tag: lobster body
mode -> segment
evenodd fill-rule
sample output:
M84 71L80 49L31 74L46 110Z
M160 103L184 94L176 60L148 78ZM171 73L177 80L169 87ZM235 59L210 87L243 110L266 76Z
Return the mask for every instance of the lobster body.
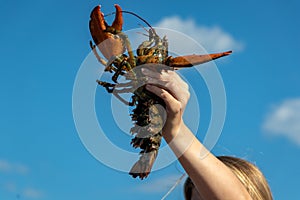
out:
M89 43L95 55L99 62L106 66L105 70L115 74L111 77L114 83L109 83L97 80L98 84L104 87L109 93L113 93L122 101L130 106L135 106L131 114L131 118L134 124L130 131L134 136L131 142L133 147L141 149L139 160L134 164L129 173L134 177L146 178L149 174L157 156L162 137L162 129L165 117L161 108L165 107L164 101L152 93L146 90L144 86L135 87L118 90L121 86L138 85L139 77L143 77L139 70L134 70L137 66L148 65L155 67L159 65L165 65L177 69L185 67L189 67L207 62L230 54L231 51L221 53L202 55L192 55L176 57L174 58L168 55L168 42L166 37L160 38L152 27L150 27L148 40L141 43L138 48L135 56L132 50L129 39L126 34L122 32L123 19L121 6L115 5L116 11L115 19L110 27L104 19L104 15L100 10L100 6L96 6L91 13L89 26L92 37L96 45ZM128 92L133 93L132 102L127 102L121 98L118 94ZM126 84L118 83L118 78L120 75L125 77L131 84ZM106 60L100 57L95 47L97 46ZM127 49L128 55L124 54Z

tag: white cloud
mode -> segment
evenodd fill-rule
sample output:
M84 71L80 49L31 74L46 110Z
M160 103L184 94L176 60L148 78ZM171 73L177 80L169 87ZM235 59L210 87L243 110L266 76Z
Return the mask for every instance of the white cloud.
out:
M43 192L34 188L27 188L22 192L22 196L23 196L27 198L37 199L43 197Z
M7 191L12 193L16 193L17 191L17 187L15 183L11 182L8 182L3 184L3 188Z
M0 172L7 172L11 171L12 166L11 165L10 163L4 160L0 160Z
M294 142L299 145L300 145L300 98L295 98L297 99L289 99L284 101L280 104L276 106L273 107L267 116L265 121L263 125L263 129L269 133L275 135L282 135L287 137Z
M13 173L17 174L26 175L29 171L28 167L22 164L17 163L13 163L6 160L1 160L0 158L0 172L7 173Z
M19 196L23 196L27 199L38 199L44 197L44 193L42 191L35 188L26 186L24 187L17 183L9 181L1 180L0 181L0 189L3 189L7 192L12 193L18 193ZM23 164L11 162L3 159L0 159L0 176L2 172L6 174L10 177L17 177L22 183L24 178L29 178L26 176L21 176L23 175L27 175L29 172L29 168Z
M40 190L32 187L28 187L24 188L18 186L16 183L12 182L8 182L1 184L2 188L7 192L15 194L19 194L18 195L27 199L39 199L45 196L44 194L45 193ZM0 188L1 190L1 186Z
M209 27L196 24L194 20L190 19L184 20L177 16L169 17L163 19L155 25L155 27L168 28L185 34L197 41L199 43L209 52L227 51L228 50L239 51L243 50L244 44L240 42L235 39L228 33L223 30L219 26L215 26ZM177 40L171 37L175 35L169 34L167 36L169 40L174 42L170 44L175 45L181 48L192 48L186 44L186 40Z
M38 199L44 197L44 192L41 191L41 190L31 187L21 187L17 184L13 182L7 182L2 184L1 183L1 187L7 192L17 194L22 197L25 197L27 199Z
M14 166L14 170L18 173L24 175L28 174L29 171L28 167L22 164L15 164Z
M182 176L180 175L173 175L175 174L163 177L158 178L160 179L155 179L141 185L133 189L146 193L156 193L165 192L169 190L176 182Z

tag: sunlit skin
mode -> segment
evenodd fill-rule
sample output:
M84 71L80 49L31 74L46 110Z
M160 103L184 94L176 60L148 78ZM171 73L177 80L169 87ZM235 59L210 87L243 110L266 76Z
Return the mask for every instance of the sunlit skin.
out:
M168 69L164 70L159 73L148 68L143 70L144 75L148 77L146 89L152 92L164 100L166 104L167 119L163 129L163 136L187 173L192 180L195 186L197 191L193 191L192 200L206 199L237 199L242 200L251 198L246 189L231 170L206 149L185 124L182 117L186 106L190 96L187 85L176 72Z

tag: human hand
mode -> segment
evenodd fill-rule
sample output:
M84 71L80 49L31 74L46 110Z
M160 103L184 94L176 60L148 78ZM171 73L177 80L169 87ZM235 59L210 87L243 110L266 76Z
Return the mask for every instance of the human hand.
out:
M145 67L147 68L142 68L142 72L146 77L146 89L153 93L165 101L166 107L167 118L165 124L163 128L163 137L170 136L175 136L175 135L184 123L182 119L183 114L186 106L189 99L190 95L188 88L188 84L184 81L182 79L176 72L167 68L158 71L154 70L149 67Z

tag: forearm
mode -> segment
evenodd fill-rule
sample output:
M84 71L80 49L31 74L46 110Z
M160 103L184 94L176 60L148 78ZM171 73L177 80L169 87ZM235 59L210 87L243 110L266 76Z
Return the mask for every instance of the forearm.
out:
M170 147L178 158L181 164L188 174L192 180L195 186L201 195L205 199L252 199L242 184L229 168L220 161L203 146L200 142L193 134L186 125L182 122L180 126L176 129L164 129L166 130L170 130L170 132L164 131L164 137Z
M204 199L251 199L247 191L242 184L230 169L209 152L205 148L200 142L185 125L182 119L182 116L189 98L188 84L184 82L176 72L166 69L159 71L153 70L150 68L143 68L142 70L143 74L147 77L146 82L146 89L158 96L165 102L166 106L167 119L163 128L163 136L175 154L190 177L199 192Z

